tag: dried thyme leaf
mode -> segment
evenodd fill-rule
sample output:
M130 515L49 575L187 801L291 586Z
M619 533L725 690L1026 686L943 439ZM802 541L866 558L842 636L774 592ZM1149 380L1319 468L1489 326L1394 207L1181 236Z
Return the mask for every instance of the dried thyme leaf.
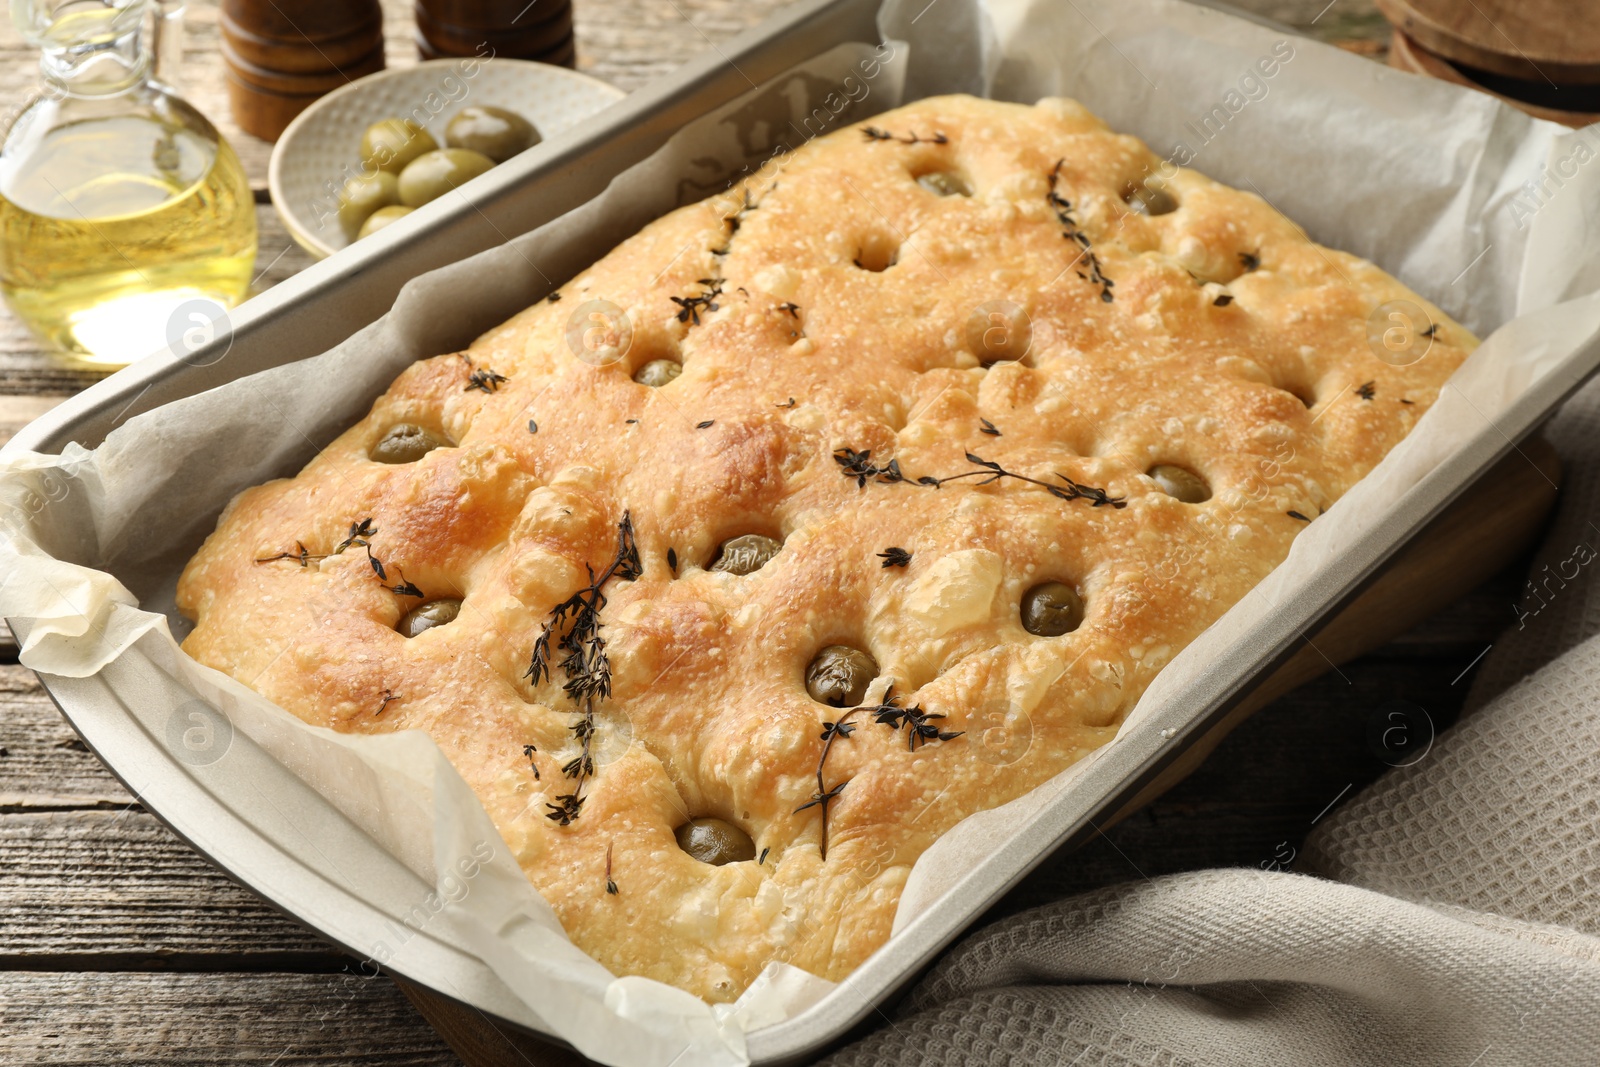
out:
M881 567L885 569L892 568L906 568L912 560L912 553L900 547L891 547L877 554L882 561Z

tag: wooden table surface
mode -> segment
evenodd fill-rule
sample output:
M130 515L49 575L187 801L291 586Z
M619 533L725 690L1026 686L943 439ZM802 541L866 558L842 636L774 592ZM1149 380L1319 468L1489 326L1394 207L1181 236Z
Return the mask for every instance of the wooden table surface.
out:
M363 977L351 959L239 888L173 837L83 748L6 640L0 642L0 1063L143 1064L454 1064L455 1057L388 980ZM1238 730L1194 777L1084 850L1047 863L999 906L997 917L1071 890L1164 873L1217 865L1286 866L1313 823L1386 769L1366 741L1379 706L1397 697L1422 705L1441 730L1457 714L1474 665L1512 616L1521 576L1513 567L1465 600L1403 638L1277 701ZM574 0L581 68L631 90L765 17L779 0ZM0 441L95 377L56 366L13 318L0 312ZM190 4L180 88L230 138L258 190L263 188L270 146L240 133L230 120L222 86L214 3ZM1245 5L1381 60L1388 30L1367 0L1254 0ZM289 240L261 193L258 289L266 289L308 265L310 259ZM0 39L0 98L14 100L36 77L34 58L6 28ZM415 62L408 2L385 0L389 65Z

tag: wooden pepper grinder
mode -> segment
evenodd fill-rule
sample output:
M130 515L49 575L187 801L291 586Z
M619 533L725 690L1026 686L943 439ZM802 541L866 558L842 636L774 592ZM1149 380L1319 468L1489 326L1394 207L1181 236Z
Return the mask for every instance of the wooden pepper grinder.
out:
M380 0L220 0L221 43L233 116L240 127L263 140L275 140L294 117L321 95L385 67Z
M571 67L576 62L570 0L415 0L418 52L424 60L446 57L497 56L531 60Z

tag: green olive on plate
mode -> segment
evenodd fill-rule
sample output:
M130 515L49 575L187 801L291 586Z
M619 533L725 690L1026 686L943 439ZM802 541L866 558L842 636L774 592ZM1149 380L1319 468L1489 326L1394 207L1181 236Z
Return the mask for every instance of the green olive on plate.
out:
M494 161L479 152L466 149L448 148L427 152L411 161L399 175L399 194L401 203L413 208L422 206L493 168Z
M359 148L364 170L375 169L398 175L414 160L423 154L438 149L438 143L423 128L413 122L396 118L387 118L372 124L363 133Z
M394 174L379 170L367 175L357 175L346 182L339 199L338 219L347 239L354 239L368 218L378 209L399 203L398 180Z
M402 205L390 205L378 209L371 214L362 225L357 235L357 239L364 238L382 229L386 226L400 218L411 213L415 209Z
M444 137L446 146L477 151L498 164L539 143L542 139L535 127L520 115L505 109L491 106L472 105L462 109L447 124Z

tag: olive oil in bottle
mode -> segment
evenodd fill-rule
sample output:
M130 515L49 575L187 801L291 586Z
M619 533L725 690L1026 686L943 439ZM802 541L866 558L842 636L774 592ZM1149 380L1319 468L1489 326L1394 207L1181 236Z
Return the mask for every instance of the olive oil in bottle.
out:
M236 155L205 118L166 88L148 79L149 58L137 38L147 0L117 6L98 0L15 0L19 24L44 51L45 94L23 111L0 145L0 291L13 311L44 341L63 352L67 362L111 369L159 349L199 321L214 319L246 295L257 248L253 197Z

